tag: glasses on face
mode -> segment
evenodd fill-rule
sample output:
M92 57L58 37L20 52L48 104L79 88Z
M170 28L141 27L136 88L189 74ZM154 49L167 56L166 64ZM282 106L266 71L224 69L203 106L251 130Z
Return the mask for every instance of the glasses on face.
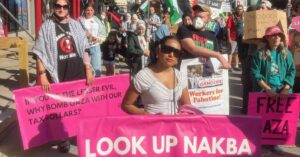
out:
M180 57L181 50L178 49L171 46L166 45L162 45L161 48L161 52L165 54L169 54L173 52L174 56L178 58Z
M69 9L69 5L65 5L55 4L54 7L55 10L61 10L59 9L63 8L63 10L68 10Z

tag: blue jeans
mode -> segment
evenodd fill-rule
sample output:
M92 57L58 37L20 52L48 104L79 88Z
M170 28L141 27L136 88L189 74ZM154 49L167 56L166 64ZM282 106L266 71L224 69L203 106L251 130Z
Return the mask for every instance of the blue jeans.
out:
M101 67L102 63L101 56L101 52L100 45L96 45L98 46L94 46L90 48L90 54L91 60L91 64L95 72L95 76L97 77L100 76L101 72Z

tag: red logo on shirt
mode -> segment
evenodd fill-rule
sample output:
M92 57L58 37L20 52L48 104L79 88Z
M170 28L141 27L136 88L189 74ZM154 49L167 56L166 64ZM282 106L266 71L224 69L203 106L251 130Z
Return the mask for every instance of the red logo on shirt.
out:
M70 38L68 37L63 37L60 42L60 47L62 51L62 52L66 53L70 53L73 52L74 49L73 44L70 40Z

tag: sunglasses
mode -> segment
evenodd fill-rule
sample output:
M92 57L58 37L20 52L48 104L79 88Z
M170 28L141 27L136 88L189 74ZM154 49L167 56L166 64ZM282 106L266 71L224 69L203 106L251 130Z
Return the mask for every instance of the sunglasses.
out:
M68 10L69 9L69 5L65 5L55 4L54 7L54 9L58 10L62 8L64 9L62 10Z
M169 54L173 52L174 56L176 57L180 57L181 52L182 51L178 49L171 46L166 45L162 45L161 48L161 52L165 54Z

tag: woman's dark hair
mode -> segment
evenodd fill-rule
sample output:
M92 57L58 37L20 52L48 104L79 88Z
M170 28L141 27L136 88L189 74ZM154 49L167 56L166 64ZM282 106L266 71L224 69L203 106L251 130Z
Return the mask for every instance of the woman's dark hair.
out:
M166 36L162 39L160 41L156 41L153 46L156 48L151 50L153 51L150 52L150 61L149 66L152 65L156 64L157 60L156 55L157 57L157 51L159 51L159 50L161 46L161 45L165 45L166 42L170 40L174 40L178 42L180 45L181 46L180 40L175 36L169 35L171 36ZM179 61L181 60L181 56L183 55L180 55Z
M185 17L191 17L189 18L193 19L191 14L189 13L184 13L182 16L182 21L184 21Z
M95 11L94 4L95 3L90 2L88 3L84 6L84 10L86 10L90 7L94 9Z
M53 6L60 0L53 0L52 2ZM66 1L67 5L71 6L69 5L71 4L69 0L65 0L65 3Z
M292 10L296 12L300 6L300 0L293 0L292 3Z

